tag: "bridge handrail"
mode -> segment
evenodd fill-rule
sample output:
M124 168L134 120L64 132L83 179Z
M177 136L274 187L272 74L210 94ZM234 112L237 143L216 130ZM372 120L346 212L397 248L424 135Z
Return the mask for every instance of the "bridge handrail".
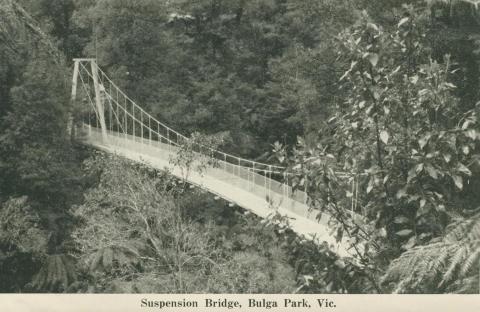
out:
M223 159L216 157L217 158L235 165L262 172L270 172L274 174L283 174L286 167L278 166L255 161L241 157L236 156L198 143L195 143L199 146L206 149L223 156ZM127 100L137 109L143 114L154 122L161 126L165 130L174 134L178 138L188 141L190 139L184 135L173 129L157 119L147 112L119 88L107 75L101 68L97 66L97 69L103 78L107 80L111 86ZM125 110L124 110L130 117L135 119L139 124L143 124L144 127L149 129L159 137L163 138L172 144L178 146L178 143L160 134L157 130L153 129L143 122L134 117L134 116ZM93 78L92 74L87 69L80 60L80 63L86 73L92 78ZM116 100L107 92L105 92L114 101ZM249 166L241 165L243 163L251 164ZM117 102L117 105L123 109L122 105ZM231 158L236 161L232 163ZM268 170L259 168L268 168Z
M149 118L161 126L166 130L175 134L176 136L188 141L190 139L184 135L173 129L157 119L147 112L120 89L106 74L101 68L97 67L102 76L126 99L137 108L144 114ZM277 173L282 173L282 170L286 170L286 167L275 165L268 164L254 161L240 157L214 149L210 147L197 143L197 145L224 156L224 162L226 158L232 158L240 162L250 163L254 169L255 165L259 166L274 169L278 169ZM274 170L268 170L273 173ZM173 142L172 140L168 139L169 141ZM86 71L91 75L88 70ZM144 126L147 125L143 122ZM249 168L251 167L245 166L243 166ZM157 131L151 129L155 132ZM229 162L233 164L235 163Z

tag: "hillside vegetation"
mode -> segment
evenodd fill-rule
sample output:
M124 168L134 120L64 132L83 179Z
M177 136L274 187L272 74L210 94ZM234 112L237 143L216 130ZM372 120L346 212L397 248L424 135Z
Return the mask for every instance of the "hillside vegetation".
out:
M286 293L479 293L480 263L480 17L478 0L301 0L171 0L0 0L0 292ZM352 238L351 258L340 258L326 246L300 238L274 220L261 220L245 211L168 175L88 148L73 140L67 130L68 118L79 109L69 101L73 57L96 57L99 64L130 97L161 121L188 136L200 133L207 138L223 137L222 150L245 158L280 165L295 173L294 188L304 188L307 179L311 208L331 215L332 231L340 241L345 234ZM352 193L350 184L335 172L345 172L356 177L357 191Z

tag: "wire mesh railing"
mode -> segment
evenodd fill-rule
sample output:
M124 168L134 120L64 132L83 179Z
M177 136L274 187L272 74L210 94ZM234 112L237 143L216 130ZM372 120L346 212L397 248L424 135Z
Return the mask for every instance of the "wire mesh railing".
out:
M107 135L109 143L125 146L125 142L129 142L129 147L140 149L155 156L167 155L171 157L176 154L183 145L187 143L190 139L166 125L148 113L123 92L96 64L94 60L78 61L78 76L82 86L82 92L88 108L82 115L82 125L87 126L90 135L98 136L103 130L103 135ZM226 153L198 143L193 143L193 152L215 159L214 166L210 170L209 174L213 174L215 178L230 183L271 201L292 207L298 204L306 205L308 200L307 190L309 186L307 180L303 184L303 190L292 188L293 174L287 173L284 167L250 160ZM356 198L352 198L352 211L356 206ZM355 190L355 179L353 179L352 186ZM102 117L104 125L105 129L102 129ZM91 66L85 65L89 62Z

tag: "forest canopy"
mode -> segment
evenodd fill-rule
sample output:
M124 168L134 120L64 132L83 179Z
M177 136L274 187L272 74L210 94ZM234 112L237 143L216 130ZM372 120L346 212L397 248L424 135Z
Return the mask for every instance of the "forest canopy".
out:
M242 1L200 0L0 0L0 292L244 293L478 293L480 276L480 124L480 2L475 0L355 0L246 0ZM167 174L87 147L70 135L70 118L80 110L70 100L72 66L74 57L92 57L124 91L154 117L189 137L222 138L222 151L250 159L282 166L294 174L292 189L306 188L313 211L331 216L332 233L339 239L351 237L351 257L341 257L321 242L309 241L278 225L282 220L264 220ZM337 173L348 173L358 184L354 193Z

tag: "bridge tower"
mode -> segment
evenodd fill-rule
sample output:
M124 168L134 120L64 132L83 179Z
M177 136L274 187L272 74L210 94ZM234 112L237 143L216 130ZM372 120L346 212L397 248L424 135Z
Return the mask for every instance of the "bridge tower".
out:
M95 95L95 110L96 116L99 122L102 134L102 138L105 143L108 140L106 122L105 123L104 97L101 96L103 86L99 83L98 66L95 58L74 58L74 68L72 82L71 103L74 103L76 99L80 63L90 63L91 74L93 78L93 82ZM71 125L72 121L70 119L69 122Z

